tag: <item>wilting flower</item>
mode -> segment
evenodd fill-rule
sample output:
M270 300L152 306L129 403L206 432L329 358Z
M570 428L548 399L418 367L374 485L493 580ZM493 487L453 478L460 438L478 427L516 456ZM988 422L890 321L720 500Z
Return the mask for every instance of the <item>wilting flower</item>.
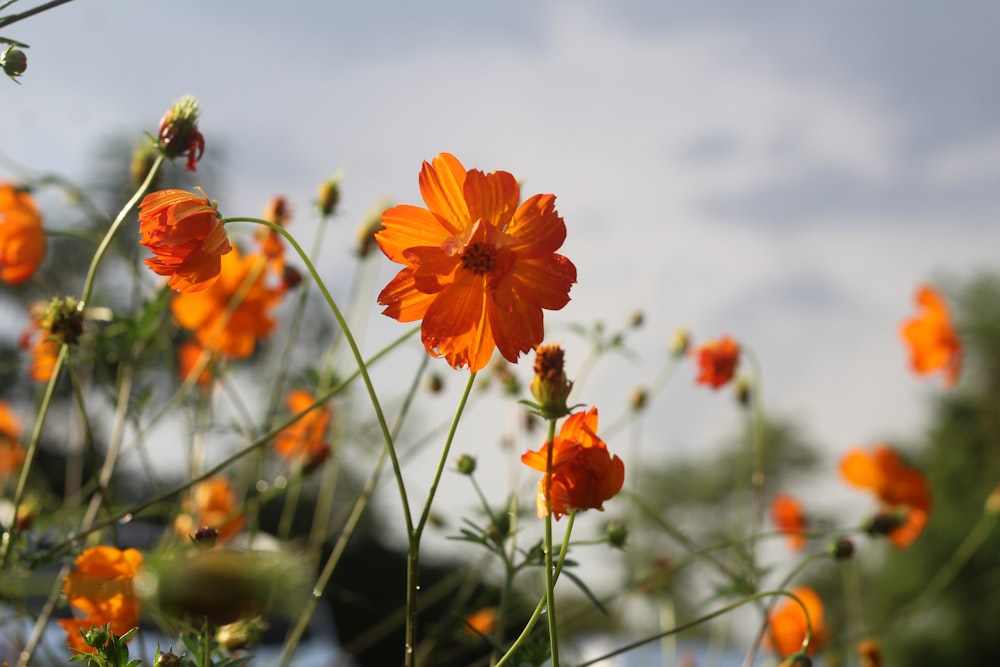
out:
M910 348L912 369L919 374L926 374L943 369L946 386L953 386L956 382L960 372L962 360L962 344L951 322L948 307L941 295L934 288L925 285L920 287L915 300L924 309L921 314L905 322L900 329L900 334Z
M45 258L47 241L40 213L31 196L26 192L8 183L0 184L0 280L12 285L24 283L33 276Z
M466 170L456 157L443 152L430 163L424 162L418 181L426 208L401 204L382 213L384 229L375 236L387 258L405 266L379 295L378 302L386 307L383 313L402 322L422 320L421 340L430 354L444 357L452 367L478 371L488 364L495 347L511 363L542 341L544 333L542 309L559 310L569 301L569 291L576 278L576 269L569 260L555 252L565 240L565 224L554 208L554 194L535 195L519 205L520 193L518 183L510 173L499 171L487 174L477 170Z
M598 413L596 407L584 412L575 413L565 420L558 435L553 439L551 476L544 475L539 482L536 500L538 514L541 518L548 514L547 491L551 486L551 501L552 511L557 520L563 515L574 510L596 509L603 510L603 502L615 496L622 488L624 481L624 465L620 458L609 454L606 444L596 434L598 423ZM549 443L545 443L540 450L525 452L520 460L533 469L546 472Z
M194 486L190 495L183 504L184 513L178 516L175 522L175 531L184 538L190 539L200 526L207 526L218 531L219 539L224 542L232 538L243 529L245 522L244 514L238 507L236 497L227 478L223 476L217 476L208 479Z
M120 550L109 546L97 546L85 550L75 559L75 570L65 577L64 593L72 606L85 616L81 618L58 620L67 634L68 645L81 651L93 653L94 649L84 643L79 631L110 623L112 631L121 636L139 623L139 601L132 588L132 581L143 564L143 555L135 549Z
M218 211L204 195L174 189L155 192L145 196L139 207L140 243L155 255L144 262L158 275L169 276L168 285L179 292L196 292L206 289L219 274L222 256L231 251L231 246Z
M170 308L181 326L193 332L203 347L233 358L245 358L252 354L257 340L269 336L277 324L269 312L281 302L282 290L266 286L265 259L261 254L253 254L242 257L236 248L222 257L221 270L216 280L199 292L187 292L175 295Z
M21 423L5 402L0 399L0 479L17 472L25 458L25 451L19 443L21 432Z
M772 521L780 531L787 534L789 546L792 550L801 550L806 544L804 533L807 528L807 523L801 503L794 497L783 494L778 494L772 498L770 509Z
M288 461L300 460L309 465L322 461L329 455L329 446L326 442L326 435L331 419L331 409L322 405L306 414L297 421L278 433L274 441L274 448L277 454ZM294 390L287 396L286 405L293 414L300 413L314 404L315 398L306 391Z
M775 606L768 617L768 632L765 639L773 651L781 657L785 657L799 651L806 636L807 628L811 627L811 636L807 654L811 656L819 649L829 636L829 631L824 625L824 608L818 595L810 587L800 586L789 591L800 600L808 612L808 622L802 607L793 599L785 598Z
M724 336L718 340L703 344L695 349L694 353L697 357L700 374L696 379L697 384L705 384L716 389L728 383L733 377L740 355L740 347L730 336Z
M908 547L919 535L927 521L932 502L928 481L920 470L905 465L896 452L888 446L878 444L870 454L859 448L852 449L840 460L840 475L850 484L873 492L884 510L905 513L905 519L888 534L889 539L897 547Z
M197 121L200 115L200 107L198 101L192 96L186 95L173 105L162 118L158 130L158 143L164 154L170 159L186 155L186 170L195 172L197 163L205 151L205 141L197 126Z
M465 628L467 632L478 636L491 634L496 630L498 617L496 609L492 607L485 607L469 615L465 620Z

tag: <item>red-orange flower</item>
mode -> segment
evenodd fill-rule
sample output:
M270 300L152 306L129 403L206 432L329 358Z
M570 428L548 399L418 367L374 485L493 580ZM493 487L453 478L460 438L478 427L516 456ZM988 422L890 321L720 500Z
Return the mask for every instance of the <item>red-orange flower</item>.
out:
M171 304L171 310L181 326L193 332L202 346L230 357L245 358L253 353L257 339L267 338L277 324L269 312L281 302L282 290L266 286L265 258L258 253L242 257L236 248L230 252L222 257L221 270L217 279L201 291L176 294ZM230 314L230 304L236 298L240 298Z
M375 235L380 247L389 259L405 266L379 295L378 302L386 307L383 313L402 322L422 320L421 339L430 354L444 357L452 367L478 371L487 365L495 348L511 363L543 340L543 309L560 310L569 300L569 291L576 278L576 269L569 260L555 252L563 243L566 232L564 222L556 212L554 194L534 195L518 206L521 191L512 174L501 171L485 174L478 170L466 170L456 157L443 152L430 163L424 162L418 182L426 208L407 205L396 206L382 213L383 230Z
M465 620L465 630L471 634L479 636L492 634L496 630L498 618L496 609L493 607L485 607L469 615Z
M0 280L12 285L21 284L32 277L45 258L47 239L42 224L41 215L30 195L11 184L0 184Z
M4 401L0 400L0 479L17 472L25 458L25 452L19 441L21 430L21 425L19 420Z
M275 438L274 447L277 454L288 461L300 460L309 465L323 461L329 454L329 446L326 442L326 435L331 419L331 411L326 405L313 410L288 427L279 432ZM310 407L316 399L306 391L294 390L287 396L286 405L293 414L301 412Z
M942 369L947 387L956 384L960 371L962 360L962 344L951 322L947 304L941 296L934 288L924 285L919 288L916 300L923 310L921 314L907 321L901 326L900 334L910 348L912 369L919 374L926 374Z
M595 407L585 412L578 412L568 417L553 440L552 469L550 482L543 476L539 482L536 500L538 515L543 518L548 512L546 497L547 488L551 483L551 504L553 513L557 520L563 515L574 510L596 509L603 510L603 502L615 496L622 488L624 481L624 465L619 457L610 455L604 442L596 434L598 423L598 413ZM533 469L546 472L549 446L547 442L540 450L525 452L520 460Z
M52 333L48 324L46 314L48 307L48 302L37 302L28 310L32 321L29 328L23 332L19 340L20 347L25 350L30 350L31 360L29 375L35 382L46 382L51 378L60 350L61 345L59 341Z
M175 531L184 538L190 538L200 526L207 526L213 528L218 532L220 541L227 541L239 533L245 525L245 516L238 506L236 497L227 478L223 476L216 476L199 483L194 487L190 496L183 504L185 513L178 516L175 522Z
M141 238L139 242L155 255L144 262L158 275L169 276L168 284L174 289L183 292L196 292L206 289L219 275L222 256L231 251L231 246L218 211L206 197L181 190L164 190L148 194L140 204L139 217Z
M700 373L695 382L705 384L716 389L728 383L733 377L740 355L740 347L730 336L724 336L718 340L706 343L698 347L693 351L697 358Z
M840 461L840 475L850 484L873 492L884 510L906 512L906 520L887 536L896 547L908 547L919 535L927 521L932 502L928 481L920 470L905 465L896 452L888 446L877 444L872 455L859 448L851 449Z
M79 630L110 623L112 631L120 636L137 625L139 617L139 601L132 588L132 580L143 564L143 555L135 549L120 550L109 546L96 546L83 551L75 561L76 568L64 580L64 592L70 604L85 617L59 621L66 632L68 645L82 651L93 653L94 649L87 646L80 635Z
M807 528L807 523L801 503L794 497L783 494L778 494L772 498L770 509L772 521L780 531L787 534L789 546L792 550L801 550L806 544L804 533Z
M812 656L829 637L829 631L824 625L824 607L818 595L810 587L800 586L789 591L800 600L808 613L808 623L806 613L798 603L789 598L785 598L775 606L768 617L768 631L765 640L774 652L782 658L799 651L806 636L807 628L811 627L812 631L807 653Z

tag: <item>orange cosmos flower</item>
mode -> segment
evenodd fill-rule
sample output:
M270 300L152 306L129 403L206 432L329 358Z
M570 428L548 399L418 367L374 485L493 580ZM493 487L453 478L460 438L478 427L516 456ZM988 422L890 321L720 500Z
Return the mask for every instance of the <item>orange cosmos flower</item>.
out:
M120 550L109 546L96 546L83 551L75 561L76 568L64 580L64 593L72 606L85 616L81 618L59 620L60 624L67 633L67 641L69 645L81 651L93 653L94 649L84 643L78 631L110 623L112 631L121 636L139 623L139 602L132 588L132 581L143 564L143 555L135 549Z
M223 476L216 476L199 483L194 487L190 496L183 504L185 513L178 516L175 522L175 531L184 538L190 539L199 527L206 526L213 528L218 532L220 541L227 541L239 533L245 525L245 516L238 508L236 497L227 478Z
M829 637L829 631L824 625L824 608L818 595L809 587L801 586L789 591L802 602L808 613L808 622L802 607L796 601L786 597L774 607L768 617L768 633L764 639L774 652L782 658L799 651L806 636L807 628L811 626L812 632L807 652L811 657Z
M919 288L915 301L924 309L921 314L905 322L900 329L900 335L909 346L911 354L911 366L917 374L927 374L939 369L943 369L946 386L952 386L956 383L962 363L962 345L951 323L948 307L941 295L932 287L924 285Z
M4 401L0 400L0 479L17 472L25 457L25 452L19 441L21 430L21 425L19 420Z
M178 373L182 381L186 381L194 371L205 353L205 348L196 340L187 340L178 350L177 358L178 364ZM209 358L198 376L197 383L202 387L207 387L212 381L213 377L211 353L209 353Z
M168 285L179 292L197 292L205 289L219 276L221 257L232 250L218 211L205 196L175 189L155 192L146 196L139 206L140 242L155 255L144 262L158 275L169 276Z
M695 382L705 384L716 390L727 383L733 378L740 354L740 347L730 336L724 336L718 340L703 344L695 349L693 353L697 356L700 373Z
M485 607L469 615L465 620L465 630L471 634L479 636L492 634L496 630L498 617L496 609L492 607Z
M171 159L186 155L186 170L195 172L197 163L203 155L205 148L205 141L197 126L197 122L200 115L200 107L198 101L190 95L185 95L172 106L161 119L158 131L158 143L164 154Z
M193 332L201 346L234 358L245 358L251 355L258 339L267 338L277 324L269 312L281 302L282 290L268 287L265 283L265 258L259 254L252 254L243 258L235 247L222 258L219 278L198 292L185 292L174 296L170 309L181 326ZM230 314L230 303L243 294Z
M329 455L330 448L325 440L332 414L328 407L322 406L306 414L297 421L277 434L274 443L274 448L278 455L289 461L302 460L309 466L322 461ZM315 398L306 391L296 390L287 395L286 404L292 413L299 413L308 408L315 402Z
M60 343L51 330L51 318L47 317L50 302L37 302L28 309L32 321L30 326L21 335L19 341L20 347L24 350L29 350L32 358L29 370L29 375L35 382L46 382L50 380L60 351Z
M840 461L840 475L851 485L872 491L883 508L892 511L905 511L906 520L888 534L889 539L897 547L908 547L919 535L927 521L932 502L928 481L923 473L917 469L906 466L894 450L884 445L877 445L872 455L859 448L851 449Z
M0 184L0 280L12 285L24 283L32 277L44 259L46 253L47 239L42 224L41 216L32 198L26 191L18 189L11 183Z
M379 295L378 302L386 307L383 313L403 323L422 319L421 340L430 354L444 357L452 367L478 371L487 365L495 347L511 363L543 340L543 309L560 310L569 300L569 291L576 278L576 269L569 260L555 252L565 240L565 224L554 208L554 194L535 195L519 205L520 193L518 183L510 173L499 171L487 174L477 170L466 170L456 157L443 152L430 163L424 162L418 182L426 208L407 205L396 206L382 213L383 230L376 234L377 243L389 259L405 266Z
M806 544L804 533L807 527L807 523L801 503L794 497L783 494L779 494L773 497L770 508L773 522L781 532L788 534L789 547L796 551L801 550Z
M553 453L551 481L547 483L545 474L539 482L536 500L538 515L543 518L548 512L546 497L547 486L551 485L551 500L552 510L557 520L563 515L573 510L597 509L603 511L603 502L615 496L622 488L624 481L624 464L618 456L611 457L604 442L596 434L598 423L598 413L595 407L585 412L575 413L565 420L558 435L553 439ZM547 442L540 450L525 452L520 461L534 469L546 473L548 446Z

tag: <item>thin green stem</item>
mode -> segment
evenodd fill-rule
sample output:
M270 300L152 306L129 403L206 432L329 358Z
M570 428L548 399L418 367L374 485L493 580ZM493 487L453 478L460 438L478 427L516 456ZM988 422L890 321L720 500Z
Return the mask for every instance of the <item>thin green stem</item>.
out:
M558 638L555 599L555 582L552 553L552 533L553 511L551 487L552 482L554 451L554 443L556 419L549 419L546 446L545 499L546 506L544 546L546 598L546 613L549 636L551 661L552 667L559 667Z
M14 14L0 19L0 29L17 22L38 14L54 8L72 1L73 0L50 0L50 1L19 14Z

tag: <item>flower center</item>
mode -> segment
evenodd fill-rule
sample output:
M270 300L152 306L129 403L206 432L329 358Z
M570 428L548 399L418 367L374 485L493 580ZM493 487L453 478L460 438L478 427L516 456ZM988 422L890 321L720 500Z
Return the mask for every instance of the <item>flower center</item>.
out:
M479 242L475 242L467 246L462 254L462 267L467 270L479 275L484 275L493 271L496 266L496 255L495 248L490 244Z

